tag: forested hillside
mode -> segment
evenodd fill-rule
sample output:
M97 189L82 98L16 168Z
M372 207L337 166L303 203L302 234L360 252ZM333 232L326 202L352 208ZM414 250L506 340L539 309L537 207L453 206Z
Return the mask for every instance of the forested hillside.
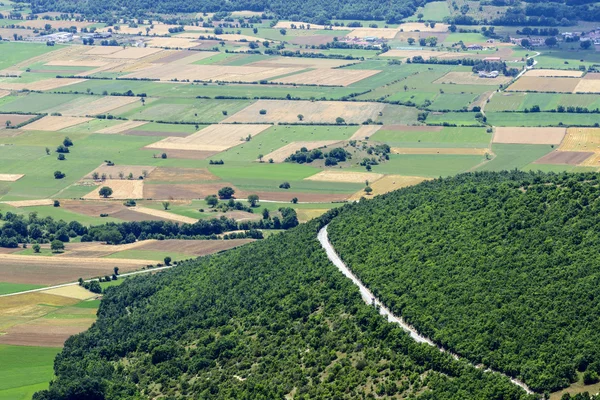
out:
M348 207L329 225L330 239L342 258L357 275L383 302L436 342L470 359L521 378L534 390L553 390L567 386L576 379L576 371L588 371L589 381L596 381L600 368L600 194L597 174L544 174L513 172L468 174L427 182Z
M55 363L56 378L49 390L36 394L35 400L65 399L186 398L243 399L319 399L402 398L440 399L534 399L499 374L486 373L424 344L417 344L396 325L388 323L374 309L361 301L357 288L328 261L316 238L318 228L337 211L332 211L326 218L298 227L255 244L179 266L169 272L129 280L119 287L110 289L101 304L97 323L87 332L70 338Z
M394 0L383 2L376 0L339 0L335 1L319 0L238 0L231 1L211 0L189 0L183 1L161 0L152 1L142 0L109 0L103 1L87 0L83 1L75 0L37 0L31 2L33 12L55 11L64 12L77 12L89 16L97 17L106 12L118 11L120 15L140 16L149 13L218 12L224 11L247 10L263 12L271 12L281 18L304 21L321 24L328 22L331 18L368 20L370 19L387 20L391 23L395 22L414 13L417 7L424 4L426 0Z

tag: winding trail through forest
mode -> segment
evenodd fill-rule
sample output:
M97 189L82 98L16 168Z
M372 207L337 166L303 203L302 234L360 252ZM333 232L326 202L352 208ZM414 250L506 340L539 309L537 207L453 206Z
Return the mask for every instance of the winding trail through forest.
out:
M402 318L395 315L373 295L371 291L358 279L341 259L336 252L329 240L327 230L328 224L318 232L318 239L322 247L326 252L328 259L347 277L359 288L362 299L366 304L377 306L381 315L386 316L388 321L399 324L414 340L420 343L425 343L438 348L441 352L445 352L452 355L455 359L459 359L459 356L434 343L432 340L422 335L413 327L405 322ZM526 384L520 381L495 370L486 369L485 372L491 372L500 374L510 379L511 382L525 390L529 394L534 394ZM477 368L482 368L482 366L472 364Z

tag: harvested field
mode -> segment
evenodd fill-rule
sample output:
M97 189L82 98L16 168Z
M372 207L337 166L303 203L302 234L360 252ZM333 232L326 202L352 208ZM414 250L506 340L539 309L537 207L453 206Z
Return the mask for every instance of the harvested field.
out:
M543 164L566 165L578 165L584 163L587 159L595 154L594 152L585 152L563 151L554 151L546 155L535 161L534 164Z
M245 82L256 82L269 79L278 76L299 72L305 68L268 68L244 66L220 66L217 68L211 65L186 65L170 64L151 67L134 72L125 76L125 78L142 78L159 79L165 81L170 81L176 79L180 80L199 81Z
M417 56L421 56L425 59L435 58L442 59L455 59L459 58L461 59L466 57L470 58L484 58L486 55L476 55L476 57L474 55L463 52L432 51L430 50L418 50L390 50L380 55L383 57L410 58Z
M361 123L370 118L375 119L380 111L382 113L386 105L378 103L346 102L326 101L314 101L264 100L258 100L258 101L226 119L225 122L232 123L232 122L243 123L269 122L276 123L278 122L297 123L299 114L305 115L303 121L306 123L335 123L337 117L341 117L348 123ZM258 112L263 109L268 111L264 116Z
M574 93L600 93L600 79L582 79L577 85L574 90Z
M542 144L557 145L561 143L566 133L566 128L542 128L506 127L496 127L493 139L493 143L524 144Z
M357 172L334 170L326 170L320 172L305 179L305 180L329 182L357 183L374 182L383 177L384 175L375 173L363 172Z
M370 187L374 190L368 197L364 191L365 190L361 190L351 196L348 200L353 201L357 201L362 197L369 198L373 196L390 192L401 188L418 184L431 178L409 176L393 175L387 175L382 178L370 184Z
M104 276L113 272L113 267L117 265L122 273L139 269L145 265L155 264L155 262L148 260L122 259L108 259L87 257L83 258L67 257L52 257L30 256L11 254L0 254L0 264L4 267L0 268L0 281L5 282L29 284L50 285L76 281L80 277L85 279L100 276Z
M351 140L365 140L366 138L371 136L383 127L380 125L363 125L348 139Z
M499 76L496 78L480 78L478 75L471 72L460 72L452 71L454 72L449 72L445 75L432 83L437 84L462 84L467 85L471 84L476 85L487 85L496 86L502 84L509 83L512 77L503 76Z
M161 152L165 152L168 154L168 158L173 159L188 159L203 160L213 156L220 152L216 151L206 151L184 150L165 149L159 148L154 149L155 150Z
M563 77L555 78L541 77L523 76L509 86L508 91L520 91L543 92L560 92L573 93L578 85L583 80L576 78L569 78Z
M135 199L139 199L143 198L144 182L141 180L106 180L104 182L91 192L83 197L85 199L101 199L99 192L102 187L107 186L111 188L113 192L109 199L120 200Z
M18 180L25 176L24 174L0 174L0 181L9 182L13 182Z
M339 69L318 69L273 80L273 82L281 83L296 84L325 85L331 86L335 85L340 86L347 86L377 74L382 71L374 70L361 70Z
M351 38L356 38L375 37L383 39L394 39L399 32L400 32L400 28L358 28L351 31L345 36ZM425 28L424 24L422 28Z
M271 127L268 125L219 124L218 124L214 124L207 127L191 135L184 138L176 137L169 137L145 147L151 149L197 150L202 151L223 151L242 143L248 135L254 136Z
M217 194L218 190L225 186L229 186L234 188L237 195L238 191L233 185L227 183L210 183L206 184L149 184L144 186L144 199L165 200L179 200L202 199L209 195Z
M113 59L140 59L160 52L164 50L157 48L148 48L132 47L128 47L128 48L120 50L116 52L102 55L106 58Z
M575 77L577 78L583 76L583 71L560 70L544 69L533 69L526 72L523 76L532 77Z
M7 90L1 90L0 88L0 98L10 95L11 92Z
M269 67L273 68L284 67L296 68L296 67L325 69L330 68L336 68L353 63L354 60L321 59L317 58L282 57L272 57L268 59L249 64L246 66L265 67Z
M147 121L127 121L120 124L110 127L109 127L96 131L96 133L109 134L116 134L124 132L146 124L147 124Z
M429 26L425 26L425 23L421 22L409 22L407 23L403 23L399 25L398 29L402 29L405 33L410 31L415 32L417 31L422 32L448 32L449 25L442 23L436 23L433 29Z
M190 135L189 133L177 132L163 132L151 131L137 130L129 130L124 133L125 135L132 136L156 137L186 137Z
M176 63L180 65L184 65L193 63L193 62L208 58L217 54L216 52L204 51L200 52L196 51L189 51L185 50L175 51L169 51L171 50L161 53L165 55L156 60L153 60L152 63L158 63L167 64ZM195 43L196 46L198 43Z
M146 179L146 182L164 182L173 183L177 182L194 183L208 181L214 181L220 179L205 168L186 168L164 167L159 167L150 172Z
M80 83L86 81L85 79L59 78L51 78L33 82L25 83L0 82L0 89L13 90L22 90L26 89L34 91L38 91L51 90L63 87Z
M131 172L135 180L144 175L144 170L148 174L152 173L157 166L122 165L118 165L110 166L104 163L98 167L82 178L85 179L93 179L92 175L95 172L102 176L102 174L106 174L107 178L110 180L115 180L119 178L121 172L126 179Z
M53 205L53 200L49 199L41 199L37 200L33 200L11 201L5 201L1 203L7 204L14 207L21 207L40 206Z
M13 326L6 330L6 334L0 335L0 344L8 345L31 346L54 347L61 347L70 336L80 333L88 329L96 319L91 314L90 318L82 318L63 320L58 320L65 326L61 326L55 320L38 318L33 322Z
M561 151L593 152L594 155L586 159L581 165L597 167L600 166L600 128L568 128L567 133L559 149Z
M277 163L284 162L286 158L293 154L297 151L304 147L309 150L313 150L314 149L332 145L339 142L337 141L308 141L306 142L292 142L264 156L263 159L266 160L273 159L273 161Z
M143 250L162 251L170 251L199 256L204 256L237 247L255 241L251 239L215 240L177 240L169 239L145 244L137 249Z
M126 105L141 101L138 97L124 96L105 96L89 103L79 105L79 106L72 107L62 112L64 115L79 116L94 115L103 114Z
M157 37L153 38L147 42L149 47L173 48L177 48L188 49L197 46L198 44L197 40L188 38L176 37Z
M196 219L176 214L171 213L167 211L160 210L144 207L137 206L131 208L132 211L147 215L158 217L165 220L169 220L184 223L192 224L198 221L198 219Z
M444 155L484 155L492 152L486 148L391 148L391 153L396 154L412 154L433 155L437 154Z
M11 125L11 126L15 126L30 120L36 116L34 115L30 115L8 114L0 114L0 129L4 129L6 126L7 121L10 121Z
M59 66L82 67L98 67L106 65L108 62L94 59L72 60L58 59L50 61L45 64L47 66Z
M89 291L78 285L73 285L71 286L67 286L43 291L42 293L54 295L57 295L80 300L85 300L93 298L98 296L98 295Z
M296 209L297 215L299 222L304 223L302 222L307 222L315 218L319 217L329 211L329 209Z
M121 48L116 46L97 46L92 48L84 53L86 55L108 55L116 53L117 51L121 51Z
M21 129L25 130L34 131L58 131L70 127L92 120L92 118L75 117L65 116L47 116L36 121L21 128Z

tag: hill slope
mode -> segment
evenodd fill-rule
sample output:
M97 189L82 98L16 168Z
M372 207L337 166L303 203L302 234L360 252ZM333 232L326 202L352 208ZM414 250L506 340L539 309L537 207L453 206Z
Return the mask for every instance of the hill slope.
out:
M70 338L55 364L57 378L49 390L36 394L35 400L80 399L182 398L193 394L193 398L236 399L282 399L287 395L296 399L343 399L407 397L425 399L530 399L523 391L498 374L486 373L424 344L418 344L397 326L386 322L375 309L362 303L357 288L330 264L316 239L318 229L337 213L333 210L327 217L242 248L182 265L168 272L129 280L119 287L110 289L101 304L97 323L87 332Z
M506 172L461 175L453 178L428 182L346 208L329 226L330 239L340 256L364 283L394 312L401 315L423 333L438 343L475 362L480 362L522 379L534 390L553 390L567 386L576 379L576 370L600 370L600 193L597 174L567 174L553 175Z

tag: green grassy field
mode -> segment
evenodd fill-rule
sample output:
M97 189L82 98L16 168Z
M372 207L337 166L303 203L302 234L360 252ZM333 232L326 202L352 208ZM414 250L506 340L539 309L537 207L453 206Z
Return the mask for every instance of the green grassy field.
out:
M554 110L560 105L564 106L585 107L591 110L596 108L600 108L600 100L599 96L592 94L578 94L556 93L512 93L508 94L496 94L486 106L486 111L511 111L515 110L522 111L526 108L529 109L536 104L542 111Z
M8 96L0 99L0 112L31 112L35 113L48 112L70 102L74 102L83 98L96 99L89 96L69 94L53 94L30 93L26 94L21 94L17 96Z
M54 358L61 349L49 347L33 347L0 345L0 358L2 361L0 364L0 400L23 400L30 399L34 392L42 389L47 388L49 381L54 377L53 368L53 364Z
M372 172L387 174L430 177L451 176L463 172L465 172L474 167L484 160L482 156L459 155L391 155L389 161L373 167ZM364 168L356 168L352 170L364 171Z
M10 283L4 282L0 282L0 295L13 293L30 290L41 288L44 287L39 285L23 284ZM1 355L1 350L0 353Z
M472 147L483 148L489 145L492 135L487 133L485 128L455 127L444 127L440 132L396 131L382 129L375 133L370 139L377 141L384 142L394 147L428 147L432 148L443 147Z
M518 113L486 112L487 122L494 126L533 126L564 126L572 125L593 126L599 122L598 114L553 113Z
M191 258L195 258L196 256L188 254L182 253L161 251L143 250L132 249L114 253L106 257L107 258L134 259L149 260L153 260L162 263L165 257L169 256L174 261L183 260Z
M406 21L417 21L418 19L417 14L423 14L422 19L426 21L443 21L444 17L448 17L451 15L446 1L436 1L434 2L428 3L423 7L419 7L414 15L406 19Z
M438 124L445 123L454 124L458 126L464 125L468 126L473 125L481 125L475 118L476 113L472 112L446 112L442 113L429 113L425 123L432 124Z
M34 57L59 49L61 47L49 47L44 44L21 42L0 42L0 53L3 55L0 58L0 69L4 69ZM0 21L0 23L5 22L14 24L15 22L11 20L5 19Z
M509 170L517 168L521 169L553 150L552 146L546 145L494 144L493 143L492 148L493 153L497 155L495 158L487 162L477 169L479 171L494 171Z

